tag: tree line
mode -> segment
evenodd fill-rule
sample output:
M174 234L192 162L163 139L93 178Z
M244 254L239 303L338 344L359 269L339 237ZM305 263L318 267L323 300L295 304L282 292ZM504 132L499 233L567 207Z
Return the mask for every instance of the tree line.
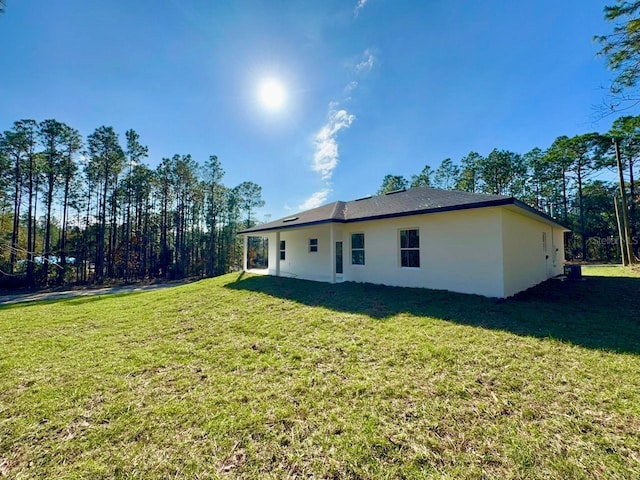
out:
M236 235L238 229L255 225L255 210L263 205L261 186L247 180L230 189L222 183L225 172L217 156L212 155L201 165L188 154L163 158L154 170L144 163L149 151L134 130L125 131L124 146L113 127L101 126L84 139L77 130L64 123L52 119L38 122L31 120L16 121L10 129L0 134L0 285L12 287L25 286L36 287L74 283L96 283L161 278L181 278L189 276L212 276L240 268L242 246ZM252 245L250 256L255 263L265 259L258 245Z
M637 188L634 167L640 156L640 116L624 116L617 119L607 133L588 133L572 137L560 136L546 149L535 148L524 154L494 148L486 157L473 151L456 163L447 157L436 169L427 164L422 171L408 178L398 175L385 175L378 194L409 187L426 186L472 192L513 196L554 218L572 230L566 241L566 257L572 260L597 260L612 261L621 259L620 237L624 244L621 189L614 179L618 177L615 142L618 146L621 167L624 173L623 188L625 202L628 206L629 246L636 258L640 246L638 208L640 197Z
M103 282L108 279L128 281L153 278L176 278L195 275L214 275L241 267L241 246L235 235L240 225L253 226L255 209L263 205L260 186L248 181L230 189L222 184L224 171L218 158L213 155L202 165L186 154L163 159L155 170L143 163L149 153L134 130L126 131L124 149L113 127L99 127L84 140L76 129L55 120L20 120L0 135L0 286L41 286L66 283ZM617 119L609 132L558 137L546 150L536 148L524 154L495 149L485 157L473 151L456 163L446 158L435 170L428 165L409 179L387 174L378 193L414 186L425 186L515 196L572 228L566 243L568 259L609 260L624 259L630 263L639 253L638 193L633 169L640 153L640 117L626 116ZM640 105L637 89L640 78L640 1L617 0L614 5L604 7L605 19L614 24L613 33L593 37L603 46L600 52L616 75L606 102L609 113ZM249 247L250 263L265 264L264 244L257 239ZM618 169L619 187L605 175ZM5 2L0 0L0 13L4 12Z

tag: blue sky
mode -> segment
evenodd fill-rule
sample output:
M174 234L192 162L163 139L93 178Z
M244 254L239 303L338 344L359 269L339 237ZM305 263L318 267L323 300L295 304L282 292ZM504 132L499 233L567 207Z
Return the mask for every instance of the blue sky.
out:
M557 136L607 130L614 118L599 119L594 107L601 104L611 76L591 37L611 30L601 15L605 2L589 0L546 0L514 1L319 0L299 1L115 0L104 2L81 0L7 0L7 11L0 19L0 130L8 130L16 119L56 119L79 129L85 137L100 125L111 125L121 134L133 127L150 150L149 165L154 166L165 156L190 153L199 163L216 154L227 172L223 182L230 187L248 179L261 185L266 204L259 215L276 218L313 205L374 194L386 173L411 176L428 164L435 168L448 156L456 162L472 150L487 155L494 147L524 153L535 147L547 148ZM286 102L280 110L267 109L258 98L259 84L268 77L279 80L286 92Z

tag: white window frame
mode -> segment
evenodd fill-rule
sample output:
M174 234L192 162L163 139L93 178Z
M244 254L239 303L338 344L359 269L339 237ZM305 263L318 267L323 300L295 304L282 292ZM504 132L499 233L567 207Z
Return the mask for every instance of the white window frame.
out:
M350 234L350 245L351 261L351 265L356 266L363 266L366 264L366 260L365 249L366 249L365 236L364 232L354 232ZM362 248L359 247L354 249L353 244L353 235L362 235ZM362 251L362 263L355 263L353 255L354 251Z
M416 227L408 227L404 228L398 229L398 260L400 268L407 269L421 269L420 243L420 229ZM408 232L411 231L417 231L418 247L402 247L402 232ZM405 251L418 251L418 266L403 265L402 262L403 261L402 254Z
M312 253L317 253L319 248L318 238L310 238L309 241L309 252ZM315 243L315 244L313 243L314 241Z
M280 261L285 261L286 259L286 241L284 240L280 240L279 251L279 255Z

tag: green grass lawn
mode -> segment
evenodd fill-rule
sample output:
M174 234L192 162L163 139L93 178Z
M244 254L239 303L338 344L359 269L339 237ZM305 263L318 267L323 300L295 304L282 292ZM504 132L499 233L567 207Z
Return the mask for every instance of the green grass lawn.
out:
M94 297L0 307L0 478L564 478L640 478L640 273L608 267L600 270L585 269L586 280L573 282L553 281L505 301L444 292L353 284L334 285L279 278L233 274L164 290L127 295Z

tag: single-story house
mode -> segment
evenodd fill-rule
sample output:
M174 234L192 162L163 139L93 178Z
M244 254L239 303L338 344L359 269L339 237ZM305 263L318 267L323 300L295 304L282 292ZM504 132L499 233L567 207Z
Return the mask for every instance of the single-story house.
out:
M268 237L268 274L329 282L353 281L407 287L421 287L504 298L563 273L565 227L552 218L512 197L419 187L345 202L339 201L238 232L244 237L244 269L247 270L247 240L249 236Z

